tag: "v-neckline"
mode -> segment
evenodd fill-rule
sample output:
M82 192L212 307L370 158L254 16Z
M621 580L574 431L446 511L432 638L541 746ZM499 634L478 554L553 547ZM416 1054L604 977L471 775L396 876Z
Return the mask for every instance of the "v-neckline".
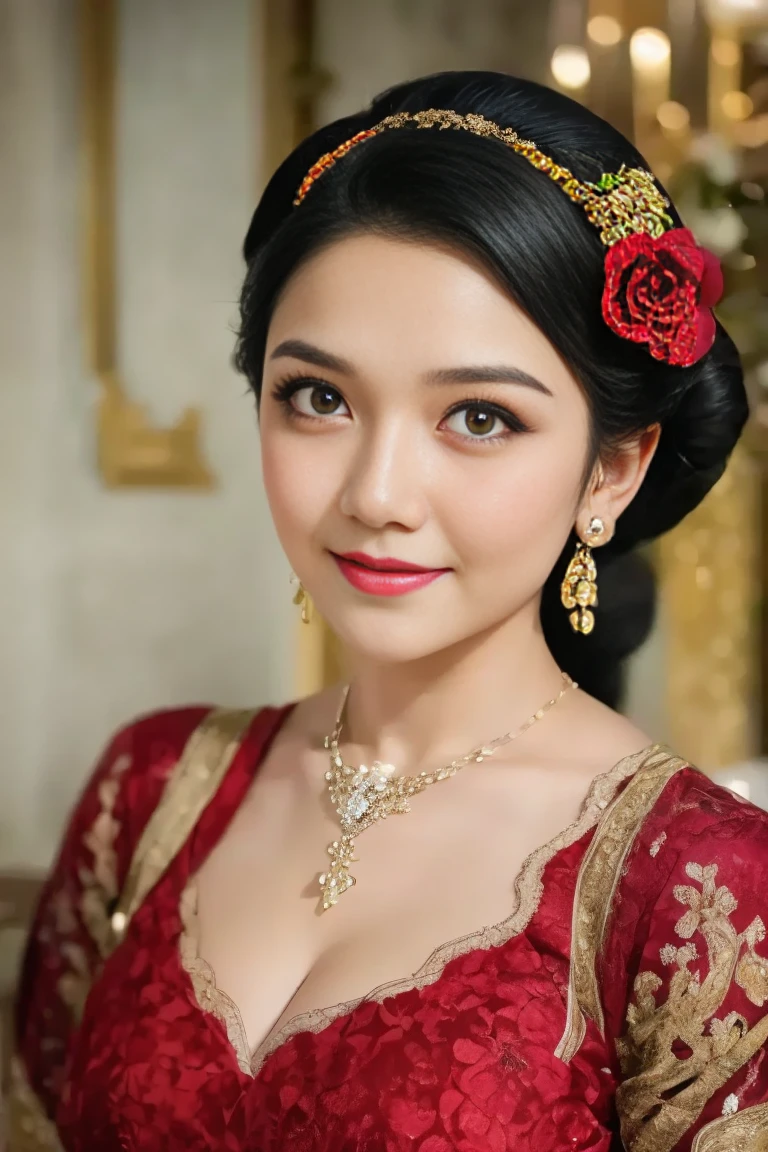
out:
M224 1027L241 1072L255 1080L269 1057L299 1034L319 1032L341 1018L351 1016L358 1006L367 1002L379 1002L434 983L440 979L451 960L475 951L485 951L504 944L524 931L536 913L543 893L543 875L546 865L559 853L583 837L597 826L623 782L635 775L645 762L663 747L656 742L621 759L611 768L593 779L583 800L579 816L564 829L526 856L514 881L515 905L510 915L495 925L485 926L436 947L422 965L411 975L385 982L365 994L329 1007L310 1009L289 1018L278 1031L271 1030L255 1048L251 1048L239 1006L225 991L218 987L214 970L200 954L198 945L196 872L191 876L181 891L178 907L179 921L178 949L181 965L190 981L195 1001L200 1011L214 1016Z

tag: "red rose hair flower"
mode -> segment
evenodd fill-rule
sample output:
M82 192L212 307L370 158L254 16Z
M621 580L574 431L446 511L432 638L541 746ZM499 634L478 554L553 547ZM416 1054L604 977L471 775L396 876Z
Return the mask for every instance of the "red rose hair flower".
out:
M605 259L606 279L602 303L603 317L612 330L622 337L638 343L647 343L652 357L674 365L690 366L701 358L713 345L716 328L712 308L722 296L723 280L719 261L711 252L698 246L690 230L676 227L655 238L643 232L631 235L610 246Z

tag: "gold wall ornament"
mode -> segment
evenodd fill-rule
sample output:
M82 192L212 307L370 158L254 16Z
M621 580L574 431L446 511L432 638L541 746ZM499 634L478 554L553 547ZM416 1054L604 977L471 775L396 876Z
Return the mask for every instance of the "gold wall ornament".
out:
M80 0L83 107L83 149L85 178L84 317L88 362L101 387L97 417L97 461L102 478L107 487L174 487L211 489L215 480L204 459L201 444L201 412L190 406L173 427L154 427L146 407L131 400L119 375L116 350L115 127L115 100L117 0Z
M658 551L667 671L668 742L701 768L711 770L749 759L758 752L757 700L759 677L759 466L745 446L738 445L724 475L703 502L679 526L660 540Z
M761 699L760 643L761 547L765 524L761 524L761 463L753 442L760 439L753 420L745 438L737 447L723 477L699 507L657 544L666 668L666 697L668 742L704 770L716 770L754 757L761 749L759 726L761 703L765 727L766 704ZM741 88L743 77L743 48L755 31L745 8L709 0L702 6L709 26L708 97L708 129L733 142L740 126L724 115L723 95Z

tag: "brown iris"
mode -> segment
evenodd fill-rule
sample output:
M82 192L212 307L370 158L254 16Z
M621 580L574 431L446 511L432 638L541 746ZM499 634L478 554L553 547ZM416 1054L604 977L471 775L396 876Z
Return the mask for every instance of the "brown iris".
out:
M312 390L311 397L311 403L314 410L319 414L324 415L331 414L337 410L339 406L340 398L337 392L330 388L326 387L316 387Z
M481 436L487 433L493 428L496 418L493 414L478 408L470 408L466 410L465 423L467 429L472 435Z

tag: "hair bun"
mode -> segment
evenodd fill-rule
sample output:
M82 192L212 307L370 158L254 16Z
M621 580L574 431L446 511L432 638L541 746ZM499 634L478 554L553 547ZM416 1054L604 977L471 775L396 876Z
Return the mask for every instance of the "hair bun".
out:
M661 535L674 527L699 504L721 477L749 414L749 408L738 351L719 323L715 342L709 353L688 372L692 374L680 394L675 408L664 421L658 448L641 489L617 523L616 537L611 546L614 551L621 551Z

